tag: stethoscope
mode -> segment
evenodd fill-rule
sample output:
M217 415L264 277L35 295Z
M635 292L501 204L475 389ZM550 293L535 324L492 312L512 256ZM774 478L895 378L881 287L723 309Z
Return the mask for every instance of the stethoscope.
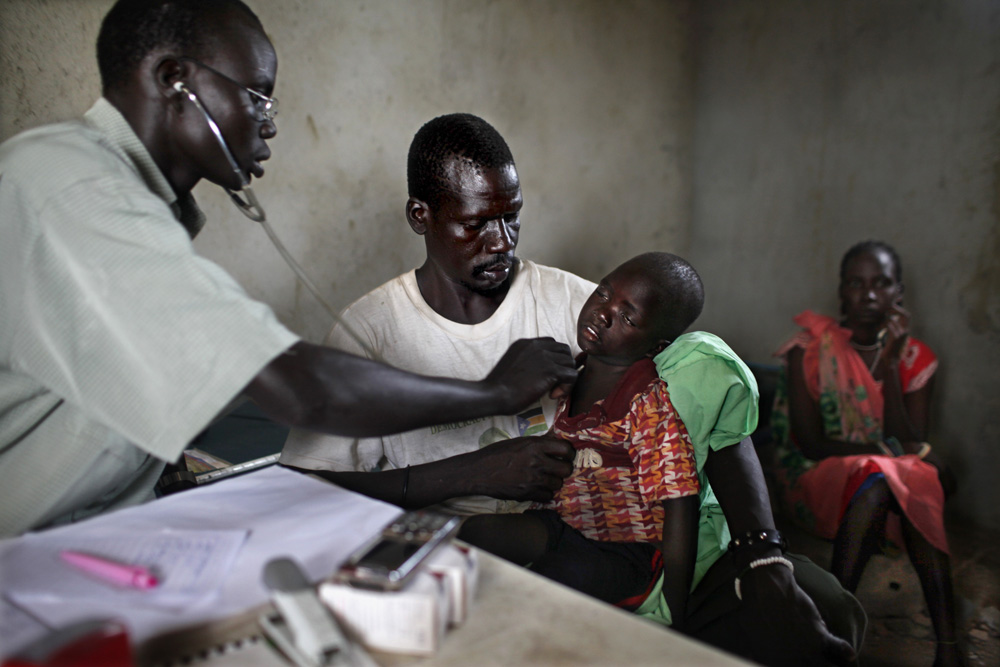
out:
M195 93L188 88L183 81L178 81L172 86L175 90L187 97L203 115L232 169L242 184L240 192L244 193L248 201L244 201L238 194L228 188L224 188L239 210L250 219L266 225L266 214L256 197L250 185L249 180L240 169L217 124Z
M183 81L177 81L172 87L179 93L187 97L202 114L230 166L241 182L241 189L237 192L224 187L231 200L246 217L262 225L271 241L286 262L292 269L298 278L321 304L327 312L361 347L370 358L380 361L384 361L380 354L371 348L340 316L327 302L299 264L295 260L278 237L267 220L266 214L251 186L249 179L240 168L219 127L198 97ZM241 193L245 196L246 200L241 197Z

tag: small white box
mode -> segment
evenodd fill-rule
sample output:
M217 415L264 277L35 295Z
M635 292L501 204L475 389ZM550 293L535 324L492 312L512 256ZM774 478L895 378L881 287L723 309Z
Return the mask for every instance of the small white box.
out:
M442 577L446 583L446 591L450 598L451 614L449 620L450 626L457 626L464 622L470 610L478 584L479 568L479 560L477 552L469 546L452 543L434 553L426 562L426 567L430 572Z
M396 591L380 591L355 587L345 583L325 582L319 586L319 597L349 632L354 634L370 650L426 656L431 655L439 648L451 615L450 602L444 578L421 570L403 589Z

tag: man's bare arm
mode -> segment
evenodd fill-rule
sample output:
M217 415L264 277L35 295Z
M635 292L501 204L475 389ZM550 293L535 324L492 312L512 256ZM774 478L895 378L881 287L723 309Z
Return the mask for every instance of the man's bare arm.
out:
M770 565L745 572L741 580L742 597L741 620L755 645L757 659L769 665L842 665L852 663L856 658L853 648L845 641L831 634L814 603L798 585L789 569L780 565ZM775 528L763 473L750 437L738 444L710 452L704 469L725 515L731 532L735 536L752 530ZM768 550L756 550L751 554L734 553L734 564L738 573L743 573L751 559L780 555L780 549L774 547Z
M573 448L568 442L547 435L503 440L476 451L402 469L377 472L306 470L345 488L407 508L421 508L460 496L483 495L501 499L548 501L561 486L563 479L572 472Z
M549 338L519 340L513 345L485 379L478 381L422 376L330 348L299 342L266 366L247 387L246 392L269 418L285 425L347 436L367 437L391 434L425 426L499 414L512 414L529 406L543 394L575 380L576 370L568 347Z

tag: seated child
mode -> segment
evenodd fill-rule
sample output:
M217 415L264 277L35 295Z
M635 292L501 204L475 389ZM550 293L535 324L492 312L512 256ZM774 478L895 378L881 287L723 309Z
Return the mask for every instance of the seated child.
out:
M637 609L664 572L663 593L675 628L681 625L693 575L698 530L699 484L692 445L685 427L672 406L665 383L659 379L653 358L691 325L701 312L704 296L701 280L691 265L673 254L652 251L627 261L603 279L583 307L576 325L582 368L570 396L560 401L551 433L570 441L577 451L573 471L551 502L522 514L484 515L468 518L459 536L466 541L578 590L630 610Z

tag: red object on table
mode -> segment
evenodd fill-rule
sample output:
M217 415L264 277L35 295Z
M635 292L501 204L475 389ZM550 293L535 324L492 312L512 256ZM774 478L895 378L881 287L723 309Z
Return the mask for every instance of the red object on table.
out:
M134 667L133 657L126 628L122 624L112 621L88 621L55 631L38 640L17 654L3 661L0 667Z

